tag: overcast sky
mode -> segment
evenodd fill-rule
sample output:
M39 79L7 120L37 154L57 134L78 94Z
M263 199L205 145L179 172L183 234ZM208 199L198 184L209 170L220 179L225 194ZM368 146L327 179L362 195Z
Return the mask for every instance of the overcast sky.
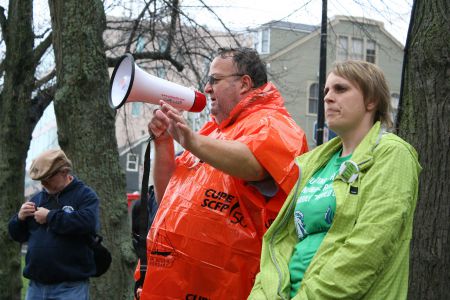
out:
M263 24L272 20L280 20L313 25L320 25L321 21L322 7L322 0L208 0L204 0L205 3L211 7L224 22L228 26L233 29L243 29L249 27L254 27ZM383 22L387 30L403 44L405 44L410 17L410 13L412 5L412 0L328 0L328 18L330 19L336 15L349 15L374 19ZM205 10L195 9L195 15L197 16L196 20L205 20L201 23L212 26L216 22L213 17L208 15ZM199 6L200 0L184 0L180 3L185 6Z
M189 8L191 16L200 23L209 27L219 27L219 23L211 13L201 8L203 2L210 6L229 28L236 30L243 30L249 27L256 27L272 20L279 20L312 25L319 25L321 22L322 0L181 0L180 2L184 9ZM413 0L328 0L328 19L336 15L349 15L374 19L383 22L387 30L403 44L405 44L410 17L410 13ZM48 17L48 2L43 0L34 0L34 9L36 14ZM105 7L114 2L133 2L143 4L144 0L104 0ZM0 4L7 6L8 0L0 0ZM124 11L115 11L114 14L119 14ZM135 9L136 15L140 11Z

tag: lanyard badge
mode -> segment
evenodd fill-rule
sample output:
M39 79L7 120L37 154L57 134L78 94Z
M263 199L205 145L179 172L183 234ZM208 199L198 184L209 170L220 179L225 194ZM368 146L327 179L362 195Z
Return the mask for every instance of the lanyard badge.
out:
M358 165L355 162L351 160L346 160L348 161L343 162L340 167L339 169L339 173L338 173L344 182L348 183L352 183L353 182L357 179L359 173L359 169Z

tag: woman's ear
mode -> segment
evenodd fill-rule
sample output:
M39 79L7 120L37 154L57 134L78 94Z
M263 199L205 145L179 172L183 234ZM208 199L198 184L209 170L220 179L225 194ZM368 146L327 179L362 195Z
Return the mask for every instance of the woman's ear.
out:
M374 100L369 100L366 104L366 110L370 112L371 111L372 111L376 110L377 106L377 102Z
M248 75L243 75L241 78L241 94L244 94L250 91L253 87L253 82L250 76Z

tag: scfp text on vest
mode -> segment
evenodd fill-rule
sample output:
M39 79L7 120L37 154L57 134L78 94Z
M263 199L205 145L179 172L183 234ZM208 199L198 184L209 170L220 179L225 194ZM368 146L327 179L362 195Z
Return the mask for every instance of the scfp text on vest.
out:
M213 189L207 189L204 194L205 198L200 206L204 207L208 207L208 208L213 210L217 210L221 212L225 211L230 208L230 204L235 197L234 196L222 191L216 191Z

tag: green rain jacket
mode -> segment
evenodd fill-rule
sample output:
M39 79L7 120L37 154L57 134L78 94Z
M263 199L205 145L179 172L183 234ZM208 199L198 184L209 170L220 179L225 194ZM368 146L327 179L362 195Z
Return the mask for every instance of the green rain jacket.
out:
M418 177L421 170L416 152L413 147L394 134L384 133L377 122L354 151L351 160L358 164L359 170L358 177L353 183L345 183L338 174L332 184L336 195L336 210L333 223L307 270L298 293L293 299L374 299L393 300L406 299L407 295L409 264L409 248L412 231L413 216L418 194ZM264 236L263 241L260 271L255 280L255 284L248 299L289 299L290 287L290 277L288 266L294 247L298 241L295 229L293 213L298 195L307 182L316 171L325 165L342 146L339 137L295 159L301 171L299 180L287 199L278 216Z

